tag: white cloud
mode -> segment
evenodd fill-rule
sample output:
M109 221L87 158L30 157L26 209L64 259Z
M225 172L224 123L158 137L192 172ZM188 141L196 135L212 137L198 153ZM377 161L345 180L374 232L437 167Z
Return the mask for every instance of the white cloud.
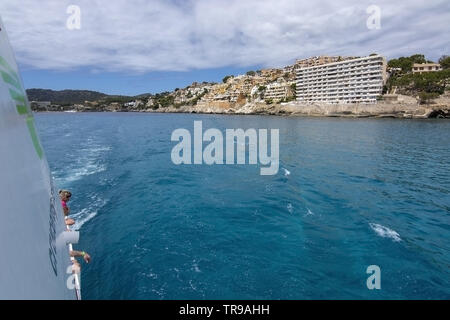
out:
M239 0L212 0L172 1L116 0L112 1L88 0L48 0L44 1L28 0L0 2L0 11L19 62L27 67L54 70L65 70L85 67L96 70L142 72L161 70L173 71L232 66L282 66L293 62L295 58L321 54L362 55L376 52L390 57L424 52L430 59L437 59L440 55L450 53L449 33L450 29L450 1L430 0L397 1L387 0L361 1ZM81 30L70 30L66 29L67 7L73 3L81 7ZM379 5L381 13L381 30L369 30L366 26L367 15L366 8L371 4Z

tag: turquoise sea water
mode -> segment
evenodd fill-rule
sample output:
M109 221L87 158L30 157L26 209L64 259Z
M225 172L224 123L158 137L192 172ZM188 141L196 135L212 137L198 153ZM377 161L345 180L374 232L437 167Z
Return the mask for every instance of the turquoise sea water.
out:
M81 114L49 113L36 115L37 126L57 186L74 192L69 204L82 236L76 248L90 252L93 259L90 265L83 264L82 291L84 299L432 299L450 299L450 122L443 120L391 120L199 115L180 114L86 113ZM170 141L172 131L177 128L193 129L193 120L202 120L204 128L232 129L237 128L278 128L280 132L280 170L276 176L260 176L258 165L173 165L170 154L175 143ZM366 285L368 265L378 265L381 270L381 290L369 290Z

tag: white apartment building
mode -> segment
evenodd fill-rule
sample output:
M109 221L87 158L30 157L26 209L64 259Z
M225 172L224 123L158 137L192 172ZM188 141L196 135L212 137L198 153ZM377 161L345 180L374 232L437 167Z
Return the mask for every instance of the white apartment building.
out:
M382 94L383 86L386 80L386 62L385 58L379 55L375 55L364 57L308 67L301 67L296 70L296 98L298 102L309 103L321 102L324 103L376 103L378 96Z
M276 82L273 82L267 85L265 90L264 99L281 100L286 99L289 95L290 89L291 91L290 87L294 82L285 81L283 78L279 78Z

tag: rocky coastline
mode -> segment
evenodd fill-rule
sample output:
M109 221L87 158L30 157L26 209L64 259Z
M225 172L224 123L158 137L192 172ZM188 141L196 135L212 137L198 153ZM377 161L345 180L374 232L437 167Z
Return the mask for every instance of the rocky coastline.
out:
M418 102L405 99L408 101L386 102L380 102L376 104L302 104L295 102L267 104L263 102L257 103L247 103L240 105L237 104L224 106L211 104L171 106L156 108L147 108L138 102L133 106L126 106L116 103L104 105L89 102L67 106L51 105L40 109L32 108L37 112L137 112L160 113L187 113L210 114L249 115L303 116L324 117L371 118L402 118L417 119L440 118L450 118L450 101L438 101L431 104L419 104Z

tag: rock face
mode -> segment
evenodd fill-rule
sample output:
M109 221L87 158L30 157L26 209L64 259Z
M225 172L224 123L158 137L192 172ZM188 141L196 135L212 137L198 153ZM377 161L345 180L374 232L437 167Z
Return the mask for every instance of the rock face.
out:
M428 117L431 118L450 118L450 110L448 109L446 110L440 109L431 111Z
M199 113L210 114L273 115L296 116L316 116L339 117L374 117L381 118L385 117L396 118L414 118L418 119L429 118L450 118L450 103L445 103L422 105L415 103L406 103L401 101L395 102L380 102L376 104L301 104L296 102L292 102L279 104L267 104L263 102L239 103L239 101L232 103L228 101L213 101L209 103L201 103L194 106L188 105L161 107L156 109L150 108L142 102L136 104L132 106L126 107L122 104L118 103L102 104L88 103L62 107L57 105L50 106L45 110L34 110L37 111L65 111L74 110L80 112L144 112L167 113Z
M405 105L397 104L379 103L374 105L355 104L333 105L323 105L319 104L305 105L292 104L284 106L286 111L292 113L290 114L313 116L346 117L382 117L405 118L428 118L434 107L416 105L416 106Z
M246 114L269 115L300 116L316 116L339 117L351 117L360 118L364 117L387 118L413 118L417 119L432 118L450 118L450 104L437 104L425 105L400 103L356 104L301 104L294 102L268 105L262 102L258 103L248 103L241 106L237 105L215 104L217 103L197 106L188 106L161 108L147 111L152 112L185 113L226 114Z

